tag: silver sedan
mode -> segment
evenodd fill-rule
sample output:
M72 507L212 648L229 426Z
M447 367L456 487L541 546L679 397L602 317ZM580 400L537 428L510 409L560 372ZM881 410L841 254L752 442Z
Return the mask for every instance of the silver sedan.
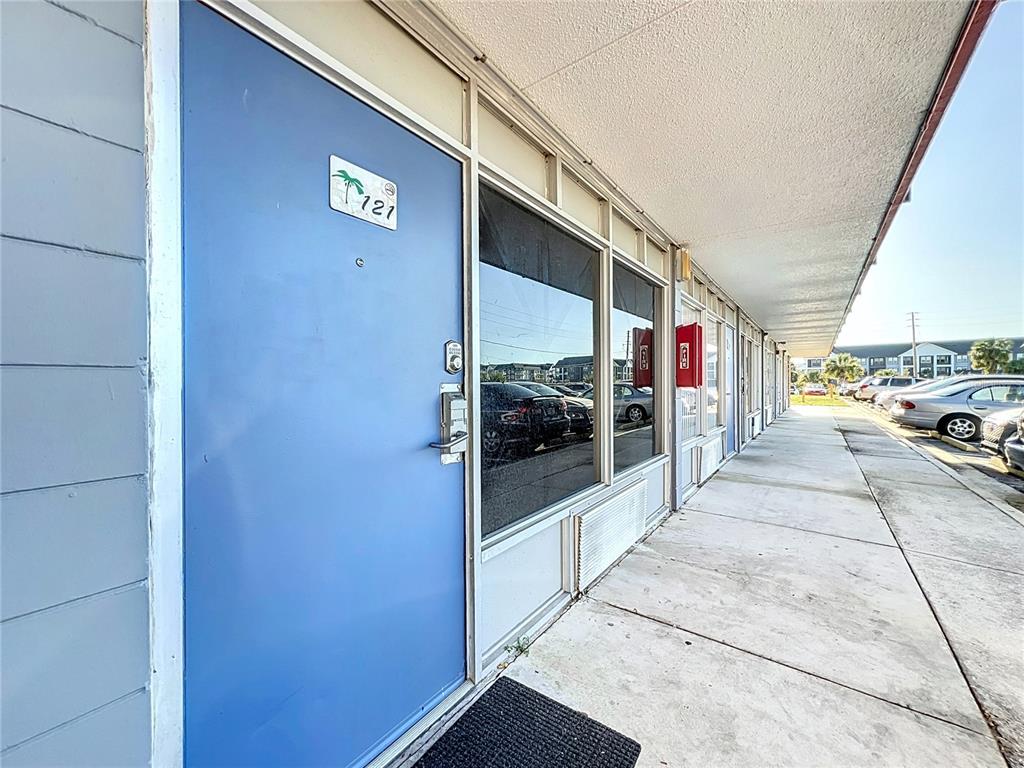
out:
M964 441L974 441L980 437L982 418L1002 409L1020 407L1024 400L1024 376L1008 376L1002 379L979 382L960 382L939 390L917 394L909 393L899 396L890 410L890 415L896 422L917 428L934 429L947 436Z
M888 411L898 397L907 397L911 399L924 393L946 388L955 384L966 383L978 383L1002 380L1008 375L966 374L938 379L925 380L904 389L896 389L879 394L875 399L875 404L884 410Z
M615 417L617 421L624 421L634 425L641 424L654 416L654 403L653 392L649 388L636 386L630 383L618 382L614 386L614 392L613 396ZM581 394L582 398L594 398L593 386Z

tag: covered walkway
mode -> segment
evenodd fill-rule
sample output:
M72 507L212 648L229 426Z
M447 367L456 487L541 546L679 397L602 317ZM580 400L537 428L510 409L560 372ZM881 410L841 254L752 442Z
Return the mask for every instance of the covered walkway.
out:
M1023 766L1020 693L1024 688L1024 617L1018 596L1024 593L1024 524L1009 509L992 503L854 410L798 407L788 412L602 579L511 666L508 674L640 741L642 766L935 766Z

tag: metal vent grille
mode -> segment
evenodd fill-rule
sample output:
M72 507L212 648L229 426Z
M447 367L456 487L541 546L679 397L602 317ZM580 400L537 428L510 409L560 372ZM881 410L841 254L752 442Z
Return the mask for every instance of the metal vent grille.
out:
M593 509L576 518L577 542L577 588L584 590L620 556L641 537L644 531L647 489L646 480L640 480Z
M702 445L700 455L700 467L699 482L704 483L717 469L723 458L722 451L722 440L719 438Z

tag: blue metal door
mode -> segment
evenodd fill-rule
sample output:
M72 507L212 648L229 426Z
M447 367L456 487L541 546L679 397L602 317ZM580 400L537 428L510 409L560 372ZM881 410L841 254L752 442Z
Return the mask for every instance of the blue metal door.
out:
M727 326L725 331L726 343L726 354L725 379L726 395L725 399L726 415L726 427L727 455L734 453L736 449L736 405L734 393L735 389L735 329Z
M444 372L443 344L462 337L462 164L207 8L190 2L182 7L183 200L184 228L185 757L187 766L360 766L368 762L466 679L464 464L443 465L428 443L439 439L439 385L462 380ZM395 183L398 189L398 225L395 232L330 209L329 161L332 154Z

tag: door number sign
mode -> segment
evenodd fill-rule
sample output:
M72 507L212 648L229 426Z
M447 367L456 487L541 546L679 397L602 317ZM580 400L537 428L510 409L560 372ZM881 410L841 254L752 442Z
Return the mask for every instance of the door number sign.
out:
M331 154L329 169L330 207L334 210L391 230L397 230L398 206L398 191L395 183L370 172L339 157Z

